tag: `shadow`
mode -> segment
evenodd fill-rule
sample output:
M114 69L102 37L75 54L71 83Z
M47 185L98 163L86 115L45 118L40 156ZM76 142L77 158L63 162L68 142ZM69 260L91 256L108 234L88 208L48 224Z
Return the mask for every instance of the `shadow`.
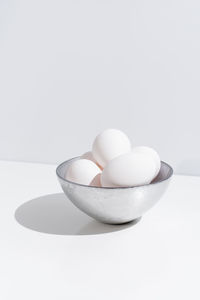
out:
M67 198L64 194L60 193L56 194L52 194L39 197L24 203L19 207L17 209L15 213L15 218L19 224L25 227L39 232L51 234L64 235L92 235L112 232L122 230L132 226L137 223L140 219L136 220L132 222L121 225L112 225L104 224L94 220L90 217L85 214L75 207Z

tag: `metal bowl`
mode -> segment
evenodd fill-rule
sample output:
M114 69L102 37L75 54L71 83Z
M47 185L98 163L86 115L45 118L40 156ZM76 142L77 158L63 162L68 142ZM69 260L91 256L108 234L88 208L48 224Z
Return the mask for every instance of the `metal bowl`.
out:
M87 214L95 219L104 223L115 224L121 224L135 220L139 218L154 205L155 205L164 193L167 188L173 173L172 167L162 161L160 171L157 177L153 181L152 183L146 185L130 187L119 187L113 188L105 187L98 187L88 186L71 182L65 179L65 175L70 164L80 157L76 157L64 162L57 167L56 171L59 181L64 192L74 205Z

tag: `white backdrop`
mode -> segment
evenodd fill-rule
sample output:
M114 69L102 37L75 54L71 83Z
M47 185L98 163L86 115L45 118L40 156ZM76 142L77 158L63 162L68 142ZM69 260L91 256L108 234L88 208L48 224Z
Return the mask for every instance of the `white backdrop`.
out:
M200 2L196 0L112 0L31 0L0 0L0 132L0 159L57 163L88 150L96 134L108 126L124 130L137 146L141 144L152 146L159 152L162 159L172 164L177 173L200 175L200 140L199 136L200 84Z

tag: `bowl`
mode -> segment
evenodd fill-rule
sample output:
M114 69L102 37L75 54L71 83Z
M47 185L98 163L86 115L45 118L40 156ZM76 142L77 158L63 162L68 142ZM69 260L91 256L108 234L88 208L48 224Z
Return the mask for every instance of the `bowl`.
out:
M111 224L123 224L138 219L152 207L157 203L166 190L173 174L173 170L171 166L162 161L160 171L156 178L149 184L140 186L128 187L100 187L88 186L68 181L65 177L68 168L71 163L80 157L76 157L62 163L57 167L56 172L63 191L76 207L88 215L101 222Z

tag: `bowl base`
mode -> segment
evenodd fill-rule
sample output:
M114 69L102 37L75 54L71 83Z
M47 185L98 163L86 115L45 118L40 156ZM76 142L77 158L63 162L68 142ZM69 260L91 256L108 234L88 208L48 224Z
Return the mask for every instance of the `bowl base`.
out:
M118 223L114 222L104 222L99 220L100 222L106 224L110 225L114 225L118 226L122 225L122 226L127 224L134 225L138 223L141 219L143 217L140 217L133 220L124 222L116 222Z

